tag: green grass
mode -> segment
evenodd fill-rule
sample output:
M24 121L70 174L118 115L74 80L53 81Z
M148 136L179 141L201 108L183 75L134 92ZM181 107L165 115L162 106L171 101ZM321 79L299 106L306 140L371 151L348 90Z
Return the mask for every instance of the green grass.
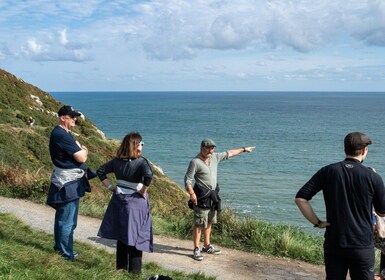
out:
M229 209L225 209L219 216L218 224L213 226L211 239L213 243L219 246L267 255L296 259L316 264L323 264L323 237L314 235L310 233L288 225L276 225L252 218L240 218ZM149 188L154 233L184 239L192 239L192 212L187 206L187 197L181 188L166 178L157 174L153 185ZM49 183L48 176L44 177L35 176L35 172L25 172L24 176L20 176L21 171L14 168L5 169L0 167L0 195L28 199L40 203L44 203ZM111 195L98 181L93 180L93 190L81 199L79 213L83 215L99 218L103 217ZM6 185L2 184L2 174L7 181Z
M116 271L115 266L115 255L87 244L76 242L75 246L79 255L78 260L74 262L65 261L53 251L53 236L30 228L10 214L0 213L0 279L40 279L44 280L73 279L95 279L99 280L106 279L133 279L138 280L147 279L151 276L158 274L167 275L176 280L192 279L194 280L215 279L215 277L206 277L200 273L190 274L186 274L179 272L166 270L154 263L145 263L143 269L141 276L133 275L124 271Z

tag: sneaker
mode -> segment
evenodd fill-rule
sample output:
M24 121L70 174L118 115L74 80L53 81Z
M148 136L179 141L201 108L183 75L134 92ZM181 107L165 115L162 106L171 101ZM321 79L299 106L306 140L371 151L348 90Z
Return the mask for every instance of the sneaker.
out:
M193 259L198 261L202 261L203 259L203 257L201 253L199 248L197 246L194 250L193 255Z
M61 256L63 260L69 261L73 262L76 261L76 257L69 257L65 255L63 255Z
M71 257L73 258L69 257L63 253L59 250L55 250L55 253L60 255L64 260L69 260L73 261L76 260L77 256L78 258L78 254L77 252L73 252L73 257Z
M206 247L202 248L202 252L203 252L216 255L221 254L221 250L217 249L216 249L210 244L209 243Z
M63 255L63 252L61 250L57 249L54 248L54 251L56 254ZM74 251L73 254L73 255L75 259L78 255L78 253Z

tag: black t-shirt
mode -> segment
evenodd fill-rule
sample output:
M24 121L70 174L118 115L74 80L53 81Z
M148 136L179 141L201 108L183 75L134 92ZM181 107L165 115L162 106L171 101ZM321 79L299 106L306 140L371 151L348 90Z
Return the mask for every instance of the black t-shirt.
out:
M342 248L368 248L373 247L373 235L372 214L373 208L379 213L385 213L385 190L383 181L381 177L371 169L363 165L358 160L346 158L344 161L328 165L320 169L298 192L296 197L311 200L313 196L322 190L326 208L326 219L331 225L326 228L325 237L325 242L327 245L338 246Z
M107 178L107 174L111 173L115 174L116 179L130 182L135 183L142 183L146 186L149 186L151 183L153 174L152 169L148 161L144 157L140 157L135 159L123 159L115 158L100 167L97 171L98 176L101 181Z

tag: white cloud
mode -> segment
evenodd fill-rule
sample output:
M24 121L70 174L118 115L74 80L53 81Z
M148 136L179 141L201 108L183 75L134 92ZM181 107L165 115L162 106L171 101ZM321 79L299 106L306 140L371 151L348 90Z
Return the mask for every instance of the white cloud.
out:
M165 11L158 15L155 22L151 22L143 28L143 33L148 35L143 42L143 48L148 54L149 58L162 60L169 59L177 60L182 59L191 58L195 56L195 52L189 43L190 37L189 31L185 25L185 20L176 12Z
M385 2L381 0L355 1L278 1L237 1L231 2L219 1L215 2L205 1L196 1L186 8L186 1L173 1L168 5L157 5L157 1L148 3L155 9L149 14L154 15L156 10L158 16L151 17L146 14L141 20L147 23L143 26L150 27L142 33L148 34L144 46L152 58L164 59L169 58L191 58L197 55L199 48L203 48L223 50L230 49L256 49L265 48L269 45L275 48L291 48L296 51L303 52L308 52L336 42L338 36L352 36L351 39L356 39L370 45L384 45L385 37ZM184 57L184 50L190 50ZM148 6L146 10L151 10Z
M325 0L321 1L307 0L240 0L236 1L216 0L161 0L137 1L117 0L61 1L38 0L28 1L0 2L0 59L4 65L18 62L23 67L31 69L26 63L42 62L47 72L62 72L59 62L77 62L76 68L70 63L64 65L79 72L70 77L79 76L80 71L91 71L100 78L99 83L107 77L118 85L120 78L123 86L128 81L143 81L139 86L156 84L148 81L158 79L162 85L171 85L176 79L181 85L186 78L195 86L204 86L204 82L211 85L212 80L225 80L230 83L232 78L244 81L247 87L253 79L278 81L316 79L333 79L331 73L343 81L342 75L356 79L368 80L370 74L375 79L384 79L378 73L384 69L385 25L385 0ZM335 72L337 66L354 71ZM367 67L367 74L359 67ZM380 70L372 70L378 65Z
M163 60L169 59L174 60L197 58L201 49L224 50L234 49L239 50L245 49L290 48L299 52L309 52L335 42L340 35L352 38L369 45L385 46L385 2L381 0L356 1L352 0L320 1L305 0L293 1L280 0L234 1L210 1L202 0L193 2L176 0L164 1L160 0L127 2L123 1L89 1L83 2L67 0L65 5L60 3L54 5L49 1L40 0L26 4L15 3L15 7L3 7L5 11L0 12L0 19L3 15L3 21L11 21L7 13L15 15L17 8L20 13L16 18L22 17L24 12L30 11L30 18L38 23L51 16L57 17L56 29L48 32L60 32L60 43L65 46L71 43L72 48L87 48L79 42L71 42L67 37L67 29L73 29L79 36L88 37L89 42L108 38L115 34L131 42L135 40L142 45L149 58ZM38 6L45 7L38 10ZM78 24L83 20L85 24ZM43 24L40 29L45 30Z
M88 61L92 59L92 55L88 52L89 46L87 43L75 42L77 41L72 42L67 39L67 32L65 29L55 34L43 34L40 39L34 38L28 39L26 45L22 49L22 53L24 57L29 58L35 61L64 61L81 62Z
M353 14L352 18L349 23L349 27L351 28L351 32L352 36L362 41L368 45L379 46L385 47L385 2L381 0L369 0L367 6L363 9L359 13Z
M212 43L211 47L219 49L240 49L244 48L248 46L252 40L253 30L252 32L251 26L245 24L243 25L238 24L236 19L232 17L224 16L215 19L210 28L210 34L212 38Z
M29 55L33 56L35 55L39 55L44 52L44 53L47 52L48 48L48 46L43 46L43 45L38 43L36 39L37 38L32 38L27 41L26 49L25 47L24 51L26 52L24 52L27 56Z
M64 45L64 46L68 44L68 41L66 33L67 33L66 29L63 29L60 33L60 41L59 39L60 44Z

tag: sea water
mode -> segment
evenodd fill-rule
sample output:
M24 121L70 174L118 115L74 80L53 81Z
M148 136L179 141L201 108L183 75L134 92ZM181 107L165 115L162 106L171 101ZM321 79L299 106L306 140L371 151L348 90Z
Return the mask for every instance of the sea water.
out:
M369 135L373 140L365 164L375 168L380 175L385 175L385 93L362 92L53 92L52 96L62 102L71 105L82 113L110 138L122 139L128 131L139 131L142 135L144 143L143 154L155 164L161 167L166 175L183 187L184 176L190 160L199 153L201 140L207 137L211 138L217 143L216 152L248 146L256 146L252 153L244 153L223 162L219 166L218 179L221 189L220 193L224 206L232 208L241 216L249 216L273 223L282 223L301 227L310 231L312 226L300 213L294 202L295 195L299 188L322 166L344 159L343 140L346 134L352 131L361 131ZM322 192L310 201L321 219L325 218Z

